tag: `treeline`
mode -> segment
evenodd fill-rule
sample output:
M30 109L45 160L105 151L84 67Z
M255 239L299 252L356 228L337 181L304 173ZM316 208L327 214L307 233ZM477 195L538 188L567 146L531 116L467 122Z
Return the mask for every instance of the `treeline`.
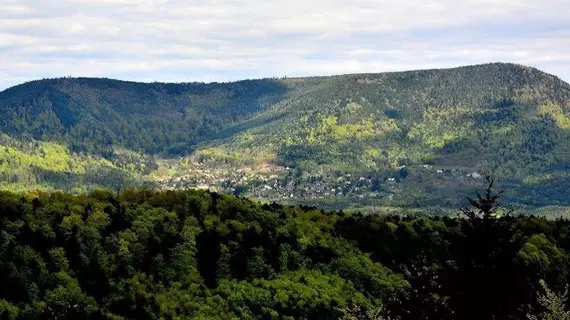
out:
M464 209L462 218L376 216L328 212L306 207L286 207L275 204L260 204L242 198L199 191L177 191L125 190L119 195L106 191L94 191L88 195L75 196L62 193L28 194L0 192L0 319L275 319L367 319L364 315L378 313L376 319L521 319L544 311L537 298L542 278L555 293L564 290L569 278L570 221L516 216L503 212L498 206L499 196L490 189L470 202L473 207Z

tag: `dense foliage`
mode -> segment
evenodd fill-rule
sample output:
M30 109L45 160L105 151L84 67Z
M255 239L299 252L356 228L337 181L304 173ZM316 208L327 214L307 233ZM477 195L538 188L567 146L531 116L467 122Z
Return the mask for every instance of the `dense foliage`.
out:
M336 317L350 302L372 309L395 300L410 287L403 278L376 262L342 238L334 235L334 224L340 216L313 210L264 206L234 197L195 191L181 192L157 192L128 190L117 197L108 192L96 191L87 196L73 196L61 193L33 195L0 194L0 313L3 318L93 318L166 319L190 317L200 319L259 318L308 319Z
M357 215L278 205L263 205L241 198L200 191L157 191L129 189L117 195L107 191L94 191L90 194L77 196L61 193L19 194L4 192L0 194L0 319L338 319L521 319L533 313L547 319L548 312L564 312L566 301L555 294L566 287L570 274L570 221L507 215L498 206L498 195L491 189L474 199L462 218L442 218ZM542 296L541 279L553 289Z
M218 132L253 116L285 93L284 86L273 80L244 81L224 84L208 84L198 83L176 84L155 83L149 84L90 78L60 78L34 81L0 92L0 110L4 116L0 119L0 130L15 138L32 138L63 143L74 152L88 152L103 155L112 153L115 147L124 147L135 151L153 154L163 152L173 154L188 150L192 146Z

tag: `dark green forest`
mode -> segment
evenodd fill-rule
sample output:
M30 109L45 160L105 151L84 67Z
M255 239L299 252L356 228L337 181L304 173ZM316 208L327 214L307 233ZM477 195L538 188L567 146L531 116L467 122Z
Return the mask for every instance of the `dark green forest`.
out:
M247 119L256 114L285 93L285 88L276 81L269 80L245 81L223 84L186 83L182 84L153 83L149 84L94 78L61 78L34 81L10 88L0 93L0 109L4 115L0 120L1 131L15 138L33 138L38 140L59 142L69 147L72 152L85 152L108 156L113 153L114 147L121 147L148 154L176 154L189 151L191 147L227 127Z
M492 180L487 190L473 197L457 217L442 217L348 214L341 211L326 211L313 208L263 204L243 198L202 191L155 191L148 189L127 189L118 194L110 191L97 190L85 195L73 195L59 192L45 193L0 192L0 318L5 319L478 319L521 319L538 314L541 319L563 319L564 293L569 279L570 221L518 215L500 209L501 193L494 191Z

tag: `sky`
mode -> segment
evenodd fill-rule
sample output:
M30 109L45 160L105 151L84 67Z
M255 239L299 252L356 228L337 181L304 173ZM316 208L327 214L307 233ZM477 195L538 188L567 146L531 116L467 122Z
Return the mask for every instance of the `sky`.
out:
M229 81L255 78L304 76L378 72L451 67L491 62L512 62L536 67L570 82L570 0L238 0L0 0L0 90L29 80L69 76L103 77L139 81L185 82L200 81Z

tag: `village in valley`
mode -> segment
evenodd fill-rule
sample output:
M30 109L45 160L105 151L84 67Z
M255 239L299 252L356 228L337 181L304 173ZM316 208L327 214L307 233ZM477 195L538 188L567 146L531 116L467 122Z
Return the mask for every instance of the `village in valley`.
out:
M481 173L425 164L398 167L391 171L385 172L361 173L349 173L328 171L324 170L318 174L309 175L296 168L265 164L256 168L249 167L235 168L207 163L190 162L181 167L172 161L169 165L169 175L156 176L153 180L158 184L159 188L164 190L185 189L199 189L228 194L241 195L265 201L275 201L285 203L296 203L296 199L311 200L343 199L389 201L396 199L401 192L405 182L413 185L413 180L428 177L441 180L442 184L449 183L464 183L475 182L483 177Z

